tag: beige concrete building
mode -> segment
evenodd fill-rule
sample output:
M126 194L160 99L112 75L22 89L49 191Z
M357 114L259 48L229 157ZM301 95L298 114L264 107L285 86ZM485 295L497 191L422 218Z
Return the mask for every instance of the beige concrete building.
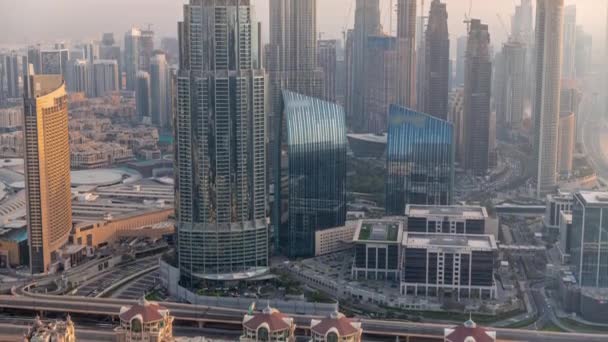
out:
M359 221L349 221L343 226L315 231L315 256L318 256L338 252L352 247L352 241Z
M36 75L30 77L24 101L25 148L25 166L27 197L28 238L30 246L30 269L32 273L43 273L48 271L51 264L56 257L55 251L66 244L72 225L70 174L70 162L68 132L68 105L65 84L61 75Z

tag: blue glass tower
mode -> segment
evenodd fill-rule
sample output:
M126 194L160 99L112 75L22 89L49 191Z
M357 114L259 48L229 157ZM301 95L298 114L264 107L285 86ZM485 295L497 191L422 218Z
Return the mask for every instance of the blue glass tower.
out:
M454 177L454 159L453 126L450 122L400 106L391 105L389 112L389 120L387 150L386 207L387 215L403 215L407 204L444 205L451 204L453 191Z
M273 221L276 247L290 258L315 256L315 231L344 225L346 217L346 159L347 141L344 109L339 105L288 91L283 91L283 110L282 123L277 126L281 143L275 146L275 157L280 159L279 167L275 168L275 198L273 212Z

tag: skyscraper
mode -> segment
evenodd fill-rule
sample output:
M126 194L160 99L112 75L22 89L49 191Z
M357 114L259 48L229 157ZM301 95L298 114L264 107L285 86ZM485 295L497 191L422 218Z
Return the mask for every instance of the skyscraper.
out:
M466 140L464 134L464 87L457 87L450 93L450 102L449 104L450 110L448 119L454 126L455 161L464 166L466 151L465 152L466 145Z
M365 96L367 68L370 66L367 60L369 36L379 35L383 32L380 22L380 11L379 0L357 0L356 5L354 29L352 33L352 52L349 82L349 90L347 94L347 114L351 121L347 124L351 129L357 132L363 132L367 131L368 125L368 120L366 110Z
M562 78L569 79L574 79L577 77L576 72L576 56L577 20L577 14L576 5L570 5L564 7L563 22L562 59Z
M537 164L536 191L538 196L554 190L556 185L557 163L558 126L559 120L561 68L563 15L564 0L537 0L536 30L535 93L533 105L533 115L535 122L535 148Z
M116 60L102 60L96 60L93 64L93 97L103 97L109 92L120 91L119 85L118 64Z
M57 259L56 251L67 243L72 226L70 171L70 157L68 137L68 107L65 86L61 75L36 75L30 77L29 88L25 92L24 98L25 168L27 197L27 213L30 267L31 273L41 273L49 271L51 263Z
M67 77L66 82L67 88L69 92L83 92L88 96L92 96L92 85L91 78L92 74L91 65L88 60L80 59L73 59L68 62Z
M603 192L581 191L574 194L574 202L572 206L572 237L570 254L575 276L579 285L587 288L608 288L608 236L606 232L608 229L608 221L603 219L608 213L608 193Z
M19 79L20 75L18 61L19 59L17 54L14 51L9 54L5 56L5 62L7 94L9 98L17 98L20 96L19 83Z
M154 31L149 26L148 29L141 31L140 50L139 62L139 66L140 70L143 70L149 72L150 64L150 60L154 53Z
M450 47L448 27L447 22L448 16L445 3L442 3L438 0L434 0L431 5L426 33L425 75L422 75L425 79L424 83L425 89L424 103L418 105L424 109L424 112L447 121L448 113L448 101L450 64Z
M533 13L532 0L521 0L520 5L515 7L515 13L512 17L511 26L511 37L515 40L525 43L527 45L532 44L534 39L533 32Z
M397 59L397 38L384 35L368 36L366 63L369 65L365 68L366 73L365 78L364 97L365 95L365 122L360 123L366 126L364 131L369 132L378 133L385 132L387 128L387 113L390 105L397 102L398 94L398 76L399 63Z
M592 35L585 32L582 25L577 25L576 42L576 59L575 66L576 72L575 72L578 79L583 79L592 69L593 42Z
M427 114L416 112L404 107L391 105L389 112L389 123L387 149L386 208L387 215L404 215L407 204L444 205L451 204L453 195L454 177L454 163L453 124L446 121Z
M140 58L141 36L141 32L138 28L133 28L125 33L124 42L124 69L126 76L126 90L135 91L137 78L137 73L140 69Z
M60 74L65 78L67 75L67 65L70 58L70 54L69 50L65 49L62 44L56 44L56 48L52 50L44 50L40 51L41 65L41 74L53 75Z
M264 71L260 69L259 60L251 57L260 50L252 41L259 43L259 35L253 22L250 0L229 1L209 0L192 0L184 8L184 21L179 23L180 51L180 68L177 81L176 144L175 160L176 168L176 209L178 246L177 251L183 284L193 284L200 280L216 281L245 279L267 272L269 265L269 232L266 221L266 169L265 86Z
M573 164L573 157L575 146L575 140L576 124L575 113L571 112L561 112L560 114L558 144L558 173L563 176L567 177L571 175Z
M490 106L492 75L492 66L489 48L490 42L490 36L487 25L483 24L477 19L472 19L470 23L465 66L464 105L464 124L465 156L464 165L465 169L479 176L485 175L490 165Z
M526 48L524 44L516 41L509 41L503 45L500 60L496 62L496 68L498 73L495 77L497 87L493 90L496 108L498 129L502 131L507 128L512 128L516 129L521 128L523 117L525 101L526 62Z
M151 98L151 115L152 123L161 129L161 131L168 131L172 126L172 109L171 90L172 86L171 77L165 54L161 53L157 53L150 59L150 76Z
M122 73L123 69L121 67L121 50L120 46L116 45L113 33L104 33L102 37L102 41L99 50L99 59L108 60L116 60L118 69L117 72L117 81L121 89L122 87Z
M413 108L416 106L416 7L416 0L398 0L397 5L397 66L398 70L397 83L397 104Z
M324 91L322 97L325 101L336 102L337 67L337 40L319 40L317 49L318 57L318 66L323 70L324 82L323 80Z
M302 94L318 98L323 96L323 71L317 65L317 29L316 24L317 0L270 0L270 43L267 47L267 56L265 65L268 72L269 111L270 115L271 140L274 141L276 116L281 115L282 90L285 89Z
M136 77L136 87L135 91L136 101L136 108L139 120L144 120L142 119L151 120L151 97L150 76L148 72L142 71L138 71Z
M273 212L273 225L278 238L275 242L278 249L290 258L311 257L315 255L315 231L344 225L346 218L346 158L347 142L344 110L341 106L314 98L284 90L284 125L285 129L280 136L281 144L277 144L274 153L286 156L281 166L275 168L275 184L280 184L275 190L275 200Z
M456 61L456 66L454 82L454 87L464 86L465 74L465 66L467 45L468 36L462 36L457 39L457 45L456 54L457 52Z
M31 46L29 47L28 48L28 53L27 53L29 64L32 64L35 74L41 74L42 72L42 60L40 46Z

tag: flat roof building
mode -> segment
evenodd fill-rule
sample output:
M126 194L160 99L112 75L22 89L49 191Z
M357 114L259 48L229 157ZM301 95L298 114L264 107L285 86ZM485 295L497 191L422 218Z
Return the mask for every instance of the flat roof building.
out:
M606 242L607 237L605 232L608 231L608 220L602 220L608 213L608 192L586 191L580 191L574 194L574 202L572 206L572 237L570 253L575 275L579 284L584 287L601 288L608 288L608 245Z
M459 234L492 234L496 236L494 218L490 218L485 207L477 206L441 206L419 205L407 205L405 212L407 219L407 231L412 232L442 233Z
M497 251L497 244L493 235L463 235L405 232L403 236L403 271L401 279L401 295L451 297L458 301L462 298L496 298L496 287L493 275L495 255Z
M354 235L353 240L355 244L355 257L352 270L352 275L353 279L363 278L364 279L381 280L385 279L397 281L398 280L400 260L400 246L403 233L403 222L397 219L381 219L377 220L360 220Z

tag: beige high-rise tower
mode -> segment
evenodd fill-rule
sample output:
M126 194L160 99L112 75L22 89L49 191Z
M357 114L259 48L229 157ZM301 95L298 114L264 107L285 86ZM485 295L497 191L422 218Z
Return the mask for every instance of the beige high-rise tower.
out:
M536 192L538 197L555 190L557 185L558 144L560 101L560 86L562 66L562 39L564 0L538 0L537 4L536 31L536 49L535 96L533 104L533 115L535 122L535 148L537 163Z
M68 110L65 84L61 75L31 75L24 96L24 108L25 144L26 148L25 165L27 200L28 237L30 252L30 268L32 273L41 273L48 272L50 266L55 259L57 250L67 243L72 224L70 173L70 161L68 135Z

